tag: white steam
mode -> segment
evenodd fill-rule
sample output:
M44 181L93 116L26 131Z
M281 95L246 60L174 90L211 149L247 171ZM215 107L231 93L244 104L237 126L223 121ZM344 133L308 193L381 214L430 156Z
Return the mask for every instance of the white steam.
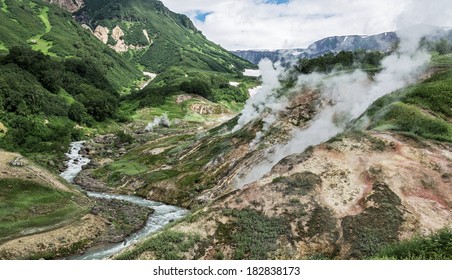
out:
M159 117L155 117L153 121L148 123L144 130L147 132L149 132L153 131L154 128L158 126L163 127L170 127L171 123L166 113Z
M287 99L278 95L277 89L280 87L279 77L285 75L285 69L278 64L273 64L269 59L262 59L259 64L259 68L262 78L262 85L253 89L253 94L251 94L245 105L237 124L232 130L232 133L243 128L243 126L262 117L264 115L268 115L262 119L263 123L262 131L258 132L255 139L250 143L250 147L253 148L258 144L264 135L264 132L268 130L277 119L276 116L279 112L285 109L287 103Z
M328 140L345 129L346 125L352 120L358 117L377 99L403 87L417 79L429 61L431 55L412 46L414 41L416 47L421 34L417 34L416 38L409 38L408 43L401 42L399 51L383 59L382 64L383 70L370 81L367 74L360 70L345 74L334 73L330 74L322 74L316 73L298 76L297 88L303 87L318 88L323 98L331 101L329 106L325 107L311 122L309 127L303 130L295 129L292 133L292 137L288 144L273 146L266 159L256 165L246 175L236 179L236 187L240 188L245 185L261 178L267 173L282 159L292 154L303 152L307 147L319 144ZM278 76L282 74L278 69L274 69L268 60L259 65L263 74L264 82L261 92L249 99L234 130L242 128L245 124L265 115L263 131L259 132L251 145L257 145L271 124L276 121L278 112L284 109L287 100L279 98L276 89L280 86Z

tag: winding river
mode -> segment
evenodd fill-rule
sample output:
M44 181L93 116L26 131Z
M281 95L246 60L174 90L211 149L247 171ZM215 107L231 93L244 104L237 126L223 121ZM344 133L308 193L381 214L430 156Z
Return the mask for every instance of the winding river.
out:
M176 220L185 216L188 212L187 210L158 202L147 200L136 196L111 194L107 193L87 192L87 196L95 198L113 199L130 202L137 205L154 209L154 213L149 216L145 226L138 231L128 236L123 242L106 245L99 248L92 248L87 250L84 254L70 257L70 259L97 260L102 259L106 259L135 243L156 232L170 222ZM69 159L67 162L68 168L59 175L72 184L74 179L82 169L82 167L90 162L90 159L80 154L79 153L84 143L83 141L71 143L69 152L66 154Z

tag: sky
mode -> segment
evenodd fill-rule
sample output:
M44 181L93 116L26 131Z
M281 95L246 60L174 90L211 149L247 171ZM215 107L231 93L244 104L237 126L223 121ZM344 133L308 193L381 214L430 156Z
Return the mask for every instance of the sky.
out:
M443 27L452 27L452 0L446 0L318 0L160 0L172 11L185 14L191 18L197 28L210 40L229 50L304 48L316 41L329 36L344 35L371 35L405 28L418 24L428 24Z

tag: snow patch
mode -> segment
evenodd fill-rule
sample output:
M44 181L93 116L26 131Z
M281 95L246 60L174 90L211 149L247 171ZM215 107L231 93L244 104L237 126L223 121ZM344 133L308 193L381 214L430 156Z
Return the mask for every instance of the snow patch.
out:
M253 77L259 77L261 74L260 70L250 69L245 69L243 73L244 76Z

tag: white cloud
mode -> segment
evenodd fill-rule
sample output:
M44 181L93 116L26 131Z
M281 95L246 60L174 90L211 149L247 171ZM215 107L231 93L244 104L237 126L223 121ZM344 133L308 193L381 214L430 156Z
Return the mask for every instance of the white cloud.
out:
M452 26L452 6L449 0L434 0L430 1L418 0L401 0L397 1L389 0L371 0L365 1L359 0L292 0L288 3L279 5L271 4L265 4L263 0L161 0L165 5L175 12L187 14L207 38L230 50L243 49L270 49L306 47L311 43L322 38L335 35L372 34L395 30L399 28L421 23L442 26ZM207 15L204 22L196 19L196 11L213 12Z

